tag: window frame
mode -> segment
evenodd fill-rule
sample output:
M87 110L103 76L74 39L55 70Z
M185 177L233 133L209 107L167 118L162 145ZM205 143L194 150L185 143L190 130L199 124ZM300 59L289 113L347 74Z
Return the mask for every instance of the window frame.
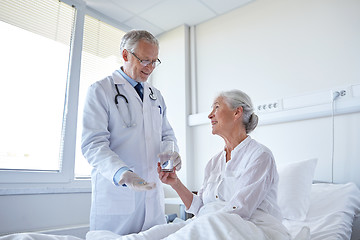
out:
M63 0L61 1L75 8L75 22L71 41L68 67L69 65L64 111L63 130L62 134L63 148L61 153L62 157L62 166L60 171L48 171L0 170L0 195L27 194L57 193L80 192L91 192L91 184L90 177L75 178L75 171L76 140L79 92L81 65L81 58L83 46L83 37L85 14L94 17L124 31L128 31L129 29L99 13L87 8L86 4L81 0Z

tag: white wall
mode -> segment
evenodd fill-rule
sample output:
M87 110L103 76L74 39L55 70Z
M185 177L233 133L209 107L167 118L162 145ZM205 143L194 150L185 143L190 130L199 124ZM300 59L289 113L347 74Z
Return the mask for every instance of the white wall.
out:
M196 29L197 47L198 85L202 87L198 94L200 112L209 110L209 97L220 89L235 87L243 89L255 100L272 98L276 96L290 96L343 84L360 83L360 70L359 66L360 50L359 12L360 4L359 0L270 0L257 0L245 6L225 15L199 25Z
M197 108L199 113L208 113L214 97L219 91L237 88L247 92L255 103L276 99L312 93L360 83L360 32L357 28L360 24L360 1L354 0L271 0L257 0L241 8L209 21L196 26L196 62ZM332 151L332 117L322 117L317 119L259 126L251 135L256 139L271 148L279 164L290 161L295 161L315 157L319 159L315 176L317 180L332 181L331 165ZM335 116L334 181L339 182L355 181L360 187L360 180L356 169L360 169L360 150L356 147L360 145L359 113ZM176 129L180 142L187 141L187 186L192 190L197 190L202 183L204 166L211 157L223 148L223 140L217 136L212 136L209 124L191 126L185 137ZM160 89L165 90L167 85L161 85L171 77L173 84L184 84L175 81L188 81L181 73L184 58L179 56L179 44L187 40L178 30L164 34L160 38L161 46L166 46L166 58L172 59L167 71L161 70L163 75L158 83ZM183 107L185 103L178 100L168 104L169 109ZM179 94L184 88L171 89L167 97ZM184 127L184 123L176 121L173 128ZM180 93L190 99L190 93ZM190 113L190 104L185 112ZM158 80L159 75L155 75L154 79Z
M67 228L77 228L82 229L86 232L89 222L90 205L91 193L71 193L63 194L36 194L0 196L0 235L3 235L16 232L38 231L42 231ZM80 237L85 237L85 233L78 233ZM71 234L70 230L67 234Z
M168 111L167 113L168 119L173 128L177 138L178 142L180 156L182 157L182 168L177 174L184 184L187 184L187 173L186 169L188 168L187 160L188 144L191 142L186 140L189 138L189 129L186 124L188 113L188 106L190 105L190 101L188 92L189 86L189 51L188 53L189 45L189 28L185 26L181 26L158 37L160 44L160 50L159 57L163 63L153 72L151 80L152 84L160 90L164 97ZM179 207L176 205L165 205L165 212L168 214L177 213L180 217ZM164 184L165 196L168 197L177 197L176 192L170 187Z
M153 72L151 80L152 84L160 90L165 100L167 107L167 113L168 119L173 128L177 138L180 152L179 152L182 157L182 167L184 170L179 172L179 176L186 184L186 173L185 169L187 168L186 153L186 145L187 127L186 123L187 117L187 105L190 103L186 94L188 86L189 70L189 66L187 62L188 54L187 50L188 48L188 27L184 26L181 26L158 37L160 44L160 48L159 57L162 62L157 69Z
M196 26L198 105L199 113L208 112L214 96L221 90L236 88L243 90L250 95L254 102L258 102L303 94L360 83L360 1L354 0L271 0L257 0L239 9L217 18ZM258 127L251 136L270 147L279 163L317 157L319 161L315 176L319 180L331 181L331 164L332 118L325 118L262 126ZM360 187L360 178L358 174L360 153L360 131L359 127L360 113L335 116L335 182L355 181ZM192 126L193 142L195 150L188 164L192 163L194 171L187 174L191 189L198 189L202 182L204 166L213 154L222 149L224 141L216 136L211 136L209 125Z

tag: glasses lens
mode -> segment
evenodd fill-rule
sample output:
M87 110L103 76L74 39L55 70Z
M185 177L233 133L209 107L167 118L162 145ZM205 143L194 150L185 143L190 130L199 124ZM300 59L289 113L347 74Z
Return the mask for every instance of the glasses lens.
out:
M161 64L161 62L158 58L155 62L155 66L157 66Z
M143 67L144 65L144 67L149 65L150 63L153 67L157 67L161 62L158 58L156 61L143 60L140 62Z

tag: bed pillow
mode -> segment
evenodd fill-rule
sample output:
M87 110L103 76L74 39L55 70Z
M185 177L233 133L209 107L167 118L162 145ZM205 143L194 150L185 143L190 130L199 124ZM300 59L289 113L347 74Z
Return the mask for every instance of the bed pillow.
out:
M301 221L305 220L310 204L310 196L314 173L317 162L317 159L311 159L303 161L294 162L278 166L279 179L278 192L278 203L280 208L282 212L283 218L291 220L296 220Z

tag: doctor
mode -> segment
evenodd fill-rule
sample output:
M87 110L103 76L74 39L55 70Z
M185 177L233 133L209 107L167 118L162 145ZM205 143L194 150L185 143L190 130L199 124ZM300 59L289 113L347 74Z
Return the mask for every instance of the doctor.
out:
M93 84L89 87L85 104L83 117L82 150L83 154L92 167L92 200L90 218L90 230L108 230L121 235L140 232L158 224L166 223L164 211L164 193L157 172L157 164L161 140L172 140L176 143L174 132L166 117L167 110L161 92L146 82L148 78L157 65L161 63L158 58L159 42L150 32L139 30L132 30L124 35L120 47L124 64L110 76ZM176 150L172 157L177 171L181 169L181 159L178 153L178 148L176 144Z

